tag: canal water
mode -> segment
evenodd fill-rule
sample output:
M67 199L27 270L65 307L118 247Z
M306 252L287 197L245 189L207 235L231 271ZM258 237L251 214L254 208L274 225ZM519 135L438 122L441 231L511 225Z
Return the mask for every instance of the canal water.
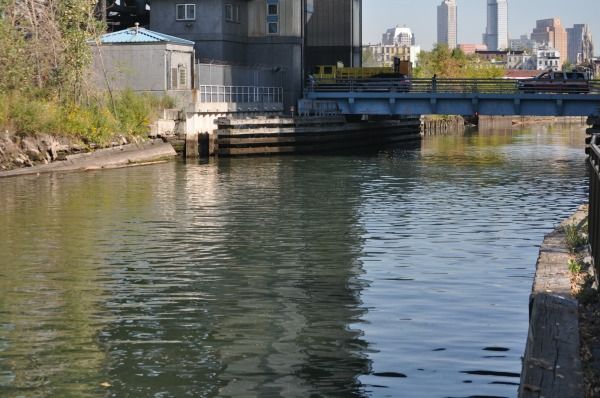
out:
M489 130L427 139L411 148L393 148L361 154L224 159L206 164L171 163L116 170L0 179L0 397L515 397L528 325L528 299L539 246L545 234L587 199L582 127L535 127L505 131Z

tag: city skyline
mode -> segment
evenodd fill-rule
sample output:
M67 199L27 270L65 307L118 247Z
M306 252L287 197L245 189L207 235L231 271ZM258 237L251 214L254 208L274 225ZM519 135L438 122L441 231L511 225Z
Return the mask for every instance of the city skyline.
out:
M437 6L441 4L441 0L422 0L417 3L407 0L363 0L363 44L380 42L383 31L382 26L388 26L405 25L411 28L417 38L417 43L427 50L432 48L433 44L437 42ZM534 4L517 1L509 2L509 39L519 38L523 34L530 35L538 20L556 17L560 18L564 26L570 27L576 24L588 24L593 36L600 41L600 22L592 17L600 12L600 3L596 0L575 0L571 1L568 8L563 1L555 0L543 1L544 8L540 7L542 2L538 1ZM458 36L457 43L462 44L475 44L482 43L482 32L486 32L487 18L487 0L457 0L458 12ZM599 54L599 46L595 46L595 55Z

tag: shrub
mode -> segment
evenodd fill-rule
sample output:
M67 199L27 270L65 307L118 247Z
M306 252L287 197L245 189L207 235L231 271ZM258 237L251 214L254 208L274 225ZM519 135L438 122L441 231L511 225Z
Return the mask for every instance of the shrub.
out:
M44 132L49 133L55 133L59 132L60 126L60 107L56 102L46 101L17 94L9 98L8 107L8 118L14 128L16 133L20 135L33 135Z

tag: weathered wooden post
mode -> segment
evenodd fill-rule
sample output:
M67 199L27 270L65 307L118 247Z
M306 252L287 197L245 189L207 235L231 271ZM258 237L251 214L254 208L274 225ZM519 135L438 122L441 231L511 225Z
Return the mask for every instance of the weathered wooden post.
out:
M198 132L186 132L185 149L185 157L188 159L194 159L198 158L199 154L199 136Z

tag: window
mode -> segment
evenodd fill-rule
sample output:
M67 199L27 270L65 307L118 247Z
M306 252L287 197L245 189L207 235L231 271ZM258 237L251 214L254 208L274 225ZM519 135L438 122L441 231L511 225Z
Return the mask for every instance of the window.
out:
M268 25L268 33L271 34L277 34L279 33L279 29L278 22L269 22Z
M266 0L267 10L266 8L267 14L266 18L267 22L267 33L270 35L279 34L280 32L279 21L280 23L279 16L279 0Z
M227 4L225 6L225 20L229 22L240 22L240 16L239 5Z
M239 5L229 4L225 4L225 20L229 22L240 22L240 9Z
M194 20L196 19L195 15L195 11L196 5L194 4L177 4L176 7L176 20L181 21L189 21Z

